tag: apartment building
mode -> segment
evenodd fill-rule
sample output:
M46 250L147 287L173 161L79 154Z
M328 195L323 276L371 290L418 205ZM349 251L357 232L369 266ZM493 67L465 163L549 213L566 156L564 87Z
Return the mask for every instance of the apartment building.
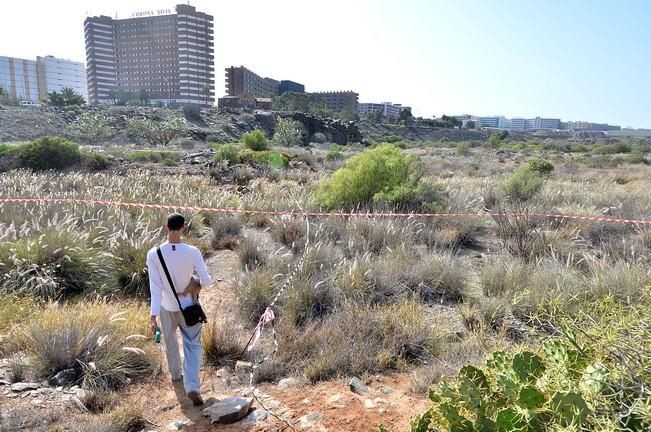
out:
M88 100L88 95L86 77L86 69L83 62L77 62L59 58L50 55L46 56L38 56L36 62L39 92L39 98L42 100L47 98L47 94L55 91L59 92L64 88L71 88L77 93L83 96L86 101Z
M325 92L321 92L311 93L314 102L325 105L335 112L339 112L345 109L350 110L354 112L358 112L359 98L359 94L353 91L329 91Z
M358 112L361 118L367 117L369 113L380 113L383 119L392 118L398 118L402 110L410 108L411 107L403 106L400 104L394 104L390 102L384 102L380 103L359 103L358 108Z
M170 9L163 9L138 13L133 18L116 19L106 16L89 17L84 22L87 62L87 75L89 102L95 104L110 104L115 102L115 92L127 92L135 94L145 91L151 102L162 102L168 105L195 104L209 106L214 104L214 33L212 16L198 11L192 5L176 5L174 12Z
M36 103L39 101L39 85L37 72L36 61L32 60L9 57L0 56L0 86L3 90L3 92L22 101L28 101Z

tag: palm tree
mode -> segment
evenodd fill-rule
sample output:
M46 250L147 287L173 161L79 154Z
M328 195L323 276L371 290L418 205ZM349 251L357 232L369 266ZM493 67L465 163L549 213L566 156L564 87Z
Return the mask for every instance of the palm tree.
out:
M64 101L64 105L68 106L71 105L83 105L85 102L84 97L79 94L75 92L75 90L69 87L65 87L60 91Z

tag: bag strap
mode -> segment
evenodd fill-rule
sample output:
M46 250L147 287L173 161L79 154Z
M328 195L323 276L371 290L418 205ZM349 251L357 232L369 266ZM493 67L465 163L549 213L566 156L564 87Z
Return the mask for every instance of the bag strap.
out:
M161 263L163 269L169 283L170 288L176 299L180 310L182 311L183 309L177 293L174 287L170 274L163 257L162 252L160 247L157 247L157 254Z

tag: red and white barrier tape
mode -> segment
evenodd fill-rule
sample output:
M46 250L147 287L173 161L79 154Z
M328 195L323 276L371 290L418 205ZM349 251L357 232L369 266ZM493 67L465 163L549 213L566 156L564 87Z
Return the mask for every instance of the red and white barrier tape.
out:
M287 210L252 210L226 207L217 208L177 205L154 204L71 198L0 198L0 203L46 203L79 204L95 205L149 209L159 209L176 211L230 213L254 215L259 214L274 216L302 214L313 217L407 217L411 218L434 217L488 217L511 216L527 216L557 219L581 220L597 222L651 225L651 220L643 219L629 219L578 215L543 213L491 212L464 212L442 213L388 213L366 212L334 212L312 211L302 212Z

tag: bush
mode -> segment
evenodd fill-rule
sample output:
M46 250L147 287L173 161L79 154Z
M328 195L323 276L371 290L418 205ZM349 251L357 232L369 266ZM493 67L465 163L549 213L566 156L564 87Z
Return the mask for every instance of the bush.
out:
M390 144L399 142L401 139L400 137L394 134L389 134L391 135L386 136L383 141Z
M239 158L243 163L256 164L263 163L274 169L283 169L289 162L289 156L282 152L266 150L260 151L253 151L248 149L244 149L239 152Z
M252 271L260 267L264 266L266 261L265 258L258 248L257 243L250 239L246 239L240 243L237 250L237 254L243 269L247 271Z
M107 120L103 117L99 115L90 113L81 113L69 127L76 138L83 142L91 144L99 144L111 138L112 130Z
M632 150L631 144L620 142L612 144L605 144L597 146L593 149L593 153L597 155L608 155L624 153L630 153Z
M165 162L170 160L175 162L179 159L179 155L173 151L161 151L141 150L130 153L129 157L132 161L145 162L165 163Z
M172 140L181 135L185 126L183 120L177 118L166 120L155 120L136 118L132 118L127 121L127 135L145 142L152 146L167 146Z
M212 236L211 243L213 248L217 250L226 249L230 249L232 250L236 248L239 242L239 237L241 233L242 227L241 221L237 217L229 216L223 216L209 222L212 229Z
M240 163L239 148L238 144L225 144L219 147L219 148L213 157L213 159L217 162L227 161L229 165L235 165Z
M76 164L81 160L82 156L78 145L60 137L46 136L24 145L20 149L20 155L21 163L26 167L35 170L57 170L64 169Z
M256 129L243 135L243 143L245 147L253 151L263 151L269 149L269 144L267 139L265 136L263 131L259 129Z
M210 324L206 325L203 331L202 340L202 344L203 352L207 362L212 365L233 367L245 348L245 341L243 341L239 330L232 322L214 317Z
M458 142L456 146L456 151L458 155L462 156L466 156L470 154L470 147L469 143L465 142Z
M390 203L398 201L416 187L421 179L422 173L420 160L415 156L409 156L401 150L391 145L381 145L375 148L356 155L346 161L345 166L336 171L331 177L322 183L317 194L317 199L320 204L327 209L352 209L358 206L367 206L372 203Z
M326 155L326 160L331 161L339 160L344 159L343 148L342 146L335 144L333 144L329 149Z
M539 175L548 175L555 169L552 163L546 160L542 159L538 159L536 160L529 160L528 165L529 170Z
M543 186L543 180L537 173L533 171L527 166L524 166L519 169L505 181L501 185L504 192L510 201L515 202L525 202L531 199Z
M323 143L327 142L327 138L326 135L320 132L315 132L317 133L314 133L312 138L313 142L318 143Z
M75 369L83 386L92 389L116 389L122 387L135 378L150 376L159 370L158 358L147 344L148 338L135 336L136 332L147 327L147 314L143 308L126 308L106 303L81 303L77 305L45 309L27 324L19 337L19 343L30 358L37 374L43 377L51 377L63 369Z
M303 142L302 124L294 120L281 118L277 121L272 140L273 144L277 146L289 147L301 145Z
M85 163L91 171L99 171L107 169L112 165L112 160L107 156L103 153L95 152L86 152L82 154Z
M649 161L645 156L640 153L632 153L625 156L624 159L625 162L631 164L641 164L648 165Z
M259 318L269 305L275 295L275 289L273 275L276 273L271 269L264 267L257 267L251 271L247 271L237 277L236 284L238 295L238 304L240 315L247 323L256 324Z

